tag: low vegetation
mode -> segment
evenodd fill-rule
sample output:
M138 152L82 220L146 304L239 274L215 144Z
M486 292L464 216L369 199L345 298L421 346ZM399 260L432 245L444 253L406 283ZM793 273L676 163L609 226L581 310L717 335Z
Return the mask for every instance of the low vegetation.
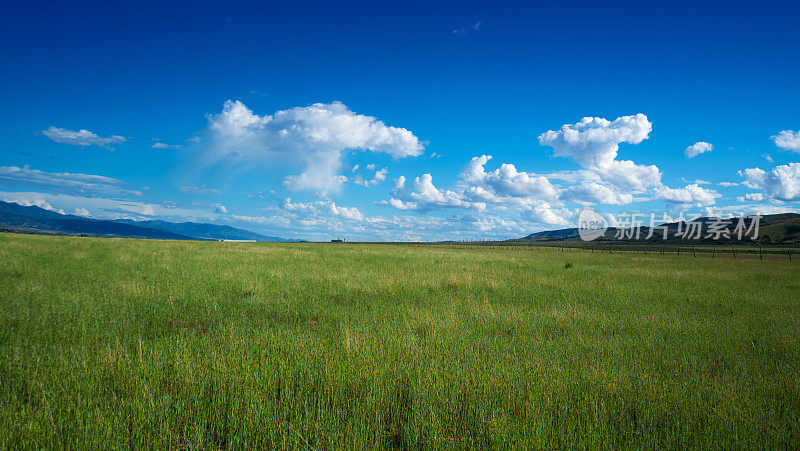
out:
M0 447L116 448L133 447L444 447L721 447L798 448L800 439L800 259L712 258L670 254L609 253L529 247L513 248L378 245L230 243L129 240L0 234Z

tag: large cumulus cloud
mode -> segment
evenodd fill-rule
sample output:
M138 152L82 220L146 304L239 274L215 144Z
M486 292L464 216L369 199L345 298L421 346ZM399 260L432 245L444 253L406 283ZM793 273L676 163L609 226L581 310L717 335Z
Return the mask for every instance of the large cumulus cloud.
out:
M201 154L206 164L213 164L225 159L241 160L250 165L256 162L271 161L277 164L289 162L299 166L302 172L285 177L283 184L289 190L315 190L323 193L344 183L348 179L340 174L342 154L347 148L388 154L395 158L413 157L423 153L423 145L415 135L407 129L387 125L374 117L355 113L341 102L320 103L278 111L271 115L260 116L254 113L241 102L228 100L221 113L209 116L208 129L211 135L210 143L203 146Z
M784 201L800 201L800 163L790 163L786 165L779 165L770 171L766 171L759 168L751 168L740 171L740 175L746 178L744 184L750 188L761 189L766 196L772 198Z

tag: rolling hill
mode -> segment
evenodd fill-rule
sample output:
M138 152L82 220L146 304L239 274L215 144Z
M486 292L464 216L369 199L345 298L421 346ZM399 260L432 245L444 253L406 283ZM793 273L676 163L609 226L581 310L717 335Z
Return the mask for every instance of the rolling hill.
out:
M800 244L800 214L792 213L782 213L784 214L766 215L761 217L757 239L755 241L760 244ZM613 227L608 229L603 237L594 241L635 242L684 243L688 241L675 234L681 229L685 230L685 222L676 222L662 225L653 230L653 235L649 240L643 239L650 234L650 227L641 227L642 240L615 239L619 229ZM511 241L551 242L566 241L581 241L577 227L537 232L518 239L508 240ZM733 244L741 241L733 238L717 240L702 238L697 243L718 243ZM695 221L703 224L703 236L709 223L714 222L716 218L703 217ZM734 235L733 231L740 218L733 218L727 228L730 234ZM663 230L661 226L667 226L667 240L663 239ZM751 240L742 240L741 243L747 243ZM744 219L746 224L750 224L748 219Z

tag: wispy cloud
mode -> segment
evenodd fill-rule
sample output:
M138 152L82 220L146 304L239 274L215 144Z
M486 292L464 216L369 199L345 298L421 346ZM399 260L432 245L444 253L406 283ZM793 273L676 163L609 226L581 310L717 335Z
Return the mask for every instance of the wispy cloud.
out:
M142 196L140 191L125 188L125 183L117 179L98 175L75 173L51 173L26 167L2 166L0 170L0 181L8 182L26 186L36 186L54 189L64 192L99 195Z
M59 128L53 126L40 132L45 136L55 142L85 147L88 146L98 146L109 150L113 150L115 145L126 142L127 138L118 135L114 135L106 137L102 137L90 131L83 129L77 131Z
M714 149L713 145L707 142L700 141L686 148L684 152L686 157L690 159L695 157L703 153L710 152Z
M172 149L176 150L178 149L182 149L183 146L179 144L167 144L160 141L156 141L151 147L151 148L158 149Z
M0 200L25 205L33 205L63 214L70 213L82 216L88 216L99 219L117 219L121 218L136 219L151 219L156 218L175 221L206 221L216 218L217 214L210 210L181 208L165 203L154 203L150 202L99 197L90 197L65 194L56 194L37 192L12 192L0 191Z
M222 193L220 190L206 187L204 186L200 187L183 185L177 188L182 192L187 194L198 195L221 195Z
M452 30L451 34L463 36L480 30L482 26L482 21L478 21L467 27L460 27Z

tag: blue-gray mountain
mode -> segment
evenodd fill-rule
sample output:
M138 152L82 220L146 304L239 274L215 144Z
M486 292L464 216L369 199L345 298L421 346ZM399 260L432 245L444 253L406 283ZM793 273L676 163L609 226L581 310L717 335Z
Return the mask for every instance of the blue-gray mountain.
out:
M158 220L135 221L127 219L121 219L114 222L129 224L188 236L201 239L214 240L248 240L266 242L299 242L303 241L263 235L250 231L229 226L204 223L187 222L175 223Z
M79 216L61 214L34 206L26 206L0 201L0 231L49 234L160 239L193 240L242 240L265 241L300 241L267 236L234 227L192 222L172 223L163 221L101 220L86 218Z

